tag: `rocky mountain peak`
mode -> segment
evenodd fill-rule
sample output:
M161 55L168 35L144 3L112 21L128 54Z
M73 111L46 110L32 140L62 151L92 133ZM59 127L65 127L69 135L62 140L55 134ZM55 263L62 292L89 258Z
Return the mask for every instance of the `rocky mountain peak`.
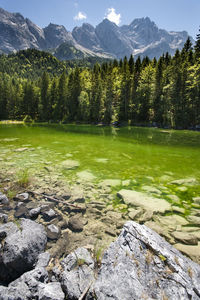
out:
M156 24L148 17L135 19L128 25L124 25L120 27L106 18L95 28L91 25L87 23L83 23L82 27L75 27L72 32L68 32L64 26L51 23L43 29L38 26L28 19L26 19L19 13L9 13L0 7L0 52L7 53L29 48L34 48L44 50L55 49L64 43L68 45L73 45L78 51L82 51L88 55L105 57L122 58L131 54L145 56L147 55L151 58L160 56L167 51L173 55L177 48L181 49L188 37L188 33L184 31L180 32L168 31L158 28Z
M48 26L43 29L44 30L44 34L47 42L47 47L51 48L55 48L61 44L67 42L74 42L73 39L72 34L66 30L66 29L64 26L51 23Z

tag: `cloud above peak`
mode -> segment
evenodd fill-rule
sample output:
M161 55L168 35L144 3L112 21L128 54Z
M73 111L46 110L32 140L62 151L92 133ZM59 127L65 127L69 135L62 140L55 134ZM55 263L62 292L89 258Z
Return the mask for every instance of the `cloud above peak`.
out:
M106 12L105 17L106 18L110 21L116 23L114 24L119 25L121 21L121 16L120 12L119 14L117 14L115 9L113 8L108 8Z
M82 12L78 12L78 13L74 18L74 20L79 21L87 19L87 15L86 14Z

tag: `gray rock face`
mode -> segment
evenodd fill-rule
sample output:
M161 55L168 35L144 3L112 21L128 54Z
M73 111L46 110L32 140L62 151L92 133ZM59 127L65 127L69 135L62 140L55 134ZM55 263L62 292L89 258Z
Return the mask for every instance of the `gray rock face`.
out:
M16 280L11 283L6 287L0 286L0 300L23 300L38 299L38 295L39 285L47 283L48 279L48 274L45 268L37 268L33 270L25 273L20 277Z
M89 252L84 248L78 248L76 251L68 255L61 263L61 264L64 269L64 271L61 276L62 276L62 284L64 292L66 293L67 299L79 299L79 298L82 294L86 288L88 288L90 284L94 281L94 263L91 257Z
M126 36L121 34L120 28L115 24L111 22L107 19L104 19L96 28L95 30L96 34L99 39L104 50L105 51L111 53L116 57L123 57L125 52L128 57L132 53L132 49L131 44L129 40Z
M97 36L95 32L95 28L91 25L87 23L82 23L84 24L80 27L75 27L72 32L72 35L78 44L79 44L86 48L90 49L94 51L98 51L102 50L100 45L100 41Z
M20 229L12 223L8 223L4 225L0 226L0 233L5 232L6 235L0 256L0 282L4 283L8 283L17 278L23 273L32 269L34 264L37 260L38 255L43 252L47 241L46 233L43 226L34 222L30 220L22 219Z
M0 30L1 34L0 39L1 50L6 53L18 50L30 48L34 48L41 49L45 48L46 44L44 35L43 30L29 20L24 18L21 14L17 13L10 13L6 11L1 8L0 11Z
M90 291L90 297L95 293L97 300L110 299L120 300L141 299L200 299L200 266L185 257L158 235L150 229L143 225L142 226L134 222L128 222L125 225L117 241L111 244L110 248L105 252L97 280Z
M54 24L50 23L47 27L44 28L44 33L46 40L47 43L47 47L51 48L55 48L61 44L67 42L71 42L73 45L75 41L74 41L71 33L66 30L64 26Z
M39 289L38 296L39 294L39 300L64 300L65 298L65 296L62 290L61 285L59 282L50 282L52 283L44 284L40 284Z
M60 59L65 59L82 58L92 56L121 58L132 54L137 57L139 55L143 57L148 55L150 58L159 57L164 53L168 52L173 55L176 49L181 49L188 37L187 31L177 32L167 32L166 30L160 29L148 18L135 19L130 25L125 25L120 27L105 18L96 28L89 24L84 24L80 27L75 27L71 34L61 25L50 24L43 29L40 28L28 19L25 19L20 13L10 13L0 8L0 29L1 33L0 40L0 52L7 53L22 49L33 48L44 50L45 49L55 49L55 55ZM77 55L74 56L75 51Z

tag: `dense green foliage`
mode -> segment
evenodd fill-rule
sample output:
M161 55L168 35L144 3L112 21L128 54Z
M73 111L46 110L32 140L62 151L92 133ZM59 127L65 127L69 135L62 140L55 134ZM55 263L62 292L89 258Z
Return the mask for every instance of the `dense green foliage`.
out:
M7 59L1 55L0 92L0 119L22 119L27 115L37 121L100 123L109 124L114 122L134 124L152 125L177 128L193 128L200 124L200 35L197 35L197 40L193 51L190 39L186 42L181 52L177 50L174 58L167 54L163 55L158 61L155 59L151 60L147 57L141 61L139 57L135 62L132 55L128 61L127 57L120 61L105 62L101 66L96 63L93 68L67 68L65 62L60 62L49 54L45 56L41 51L41 59L34 61L34 50L20 51L17 57L13 55L10 64L3 66L2 61ZM44 73L38 77L35 70L35 79L28 74L34 64L34 69ZM23 64L17 64L21 58Z

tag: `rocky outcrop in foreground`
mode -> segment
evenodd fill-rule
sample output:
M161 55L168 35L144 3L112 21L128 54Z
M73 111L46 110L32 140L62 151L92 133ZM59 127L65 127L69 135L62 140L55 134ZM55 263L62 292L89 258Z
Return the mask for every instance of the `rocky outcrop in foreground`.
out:
M43 226L33 221L22 219L19 228L12 222L0 226L1 245L0 252L0 265L1 275L0 300L18 300L35 299L44 300L85 299L111 299L115 300L144 299L200 299L200 266L184 256L153 231L144 225L140 225L134 222L127 222L117 240L111 244L107 251L105 252L101 261L97 253L92 255L86 248L79 248L75 251L67 256L55 266L51 268L50 254L43 252L46 242L46 236ZM15 278L18 273L19 277Z

